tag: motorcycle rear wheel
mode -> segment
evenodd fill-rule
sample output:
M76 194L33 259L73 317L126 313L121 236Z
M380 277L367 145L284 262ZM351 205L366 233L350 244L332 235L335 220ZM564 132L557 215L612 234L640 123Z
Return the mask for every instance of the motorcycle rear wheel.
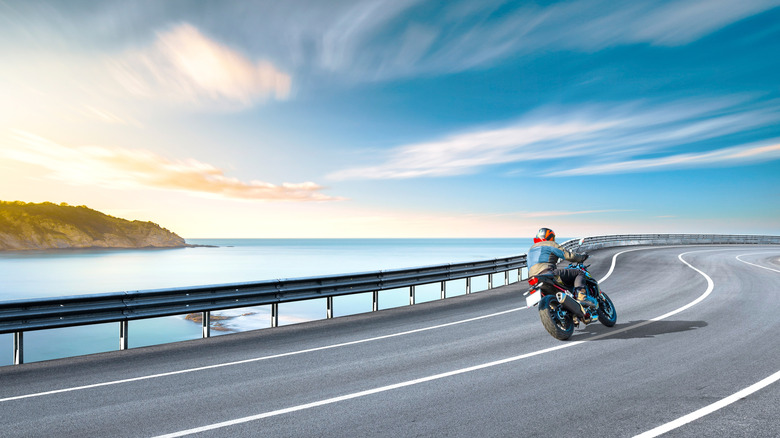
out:
M547 295L541 299L538 305L540 318L544 327L554 338L561 340L566 340L570 338L574 330L574 324L571 314L562 309L560 304L557 300L554 295Z
M617 318L617 313L613 304L610 298L603 291L598 299L599 303L598 316L598 320L604 325L608 327L612 327L616 324Z

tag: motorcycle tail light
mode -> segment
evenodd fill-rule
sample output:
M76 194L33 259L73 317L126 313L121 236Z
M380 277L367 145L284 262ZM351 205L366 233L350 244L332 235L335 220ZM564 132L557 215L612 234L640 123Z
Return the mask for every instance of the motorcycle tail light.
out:
M538 278L534 277L533 277L529 279L528 280L529 285L533 286L537 285L539 281Z

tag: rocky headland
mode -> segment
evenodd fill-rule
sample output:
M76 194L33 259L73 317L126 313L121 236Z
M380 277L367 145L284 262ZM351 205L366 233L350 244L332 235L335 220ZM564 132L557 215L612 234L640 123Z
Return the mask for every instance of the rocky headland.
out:
M187 244L184 239L174 233L151 222L131 221L107 215L84 206L72 206L65 204L12 202L0 201L0 251L40 250L90 248L119 248L123 249L146 248L175 248L193 246Z

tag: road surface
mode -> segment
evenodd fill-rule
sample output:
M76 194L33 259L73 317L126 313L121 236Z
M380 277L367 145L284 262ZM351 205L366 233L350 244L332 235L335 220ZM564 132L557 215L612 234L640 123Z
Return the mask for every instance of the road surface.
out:
M730 245L612 248L592 252L591 272L615 303L619 323L611 329L597 323L577 330L569 341L557 341L542 328L536 308L524 308L524 283L413 306L193 341L0 368L0 433L3 437L52 436L344 437L387 436L473 437L496 436L581 436L620 437L645 436L700 437L704 436L777 437L780 431L780 246Z

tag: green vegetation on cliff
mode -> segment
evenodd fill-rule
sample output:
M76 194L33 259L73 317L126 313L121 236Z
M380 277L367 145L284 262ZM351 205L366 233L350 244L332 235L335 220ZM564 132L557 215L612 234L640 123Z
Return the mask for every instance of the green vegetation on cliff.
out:
M62 249L73 248L163 248L188 246L184 239L152 222L132 221L110 216L83 206L70 206L64 203L59 205L47 202L37 204L17 201L13 202L0 201L0 250Z

